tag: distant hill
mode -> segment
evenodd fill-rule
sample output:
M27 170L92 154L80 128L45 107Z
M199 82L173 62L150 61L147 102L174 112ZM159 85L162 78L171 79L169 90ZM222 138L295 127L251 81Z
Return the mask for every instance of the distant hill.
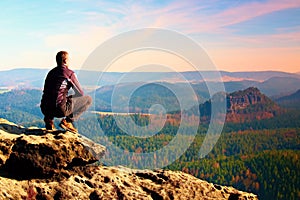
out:
M117 101L114 102L114 109L120 112L124 112L128 109L124 103L125 100L130 100L129 104L131 105L129 109L132 112L147 112L151 105L158 103L165 106L169 112L180 110L180 108L178 100L174 93L179 96L188 99L197 98L190 95L186 90L186 85L183 83L163 83L163 85L159 82L154 83L143 83L144 84L142 87L138 88L131 94L129 91L137 87L141 86L142 83L126 83L115 85L110 85L101 87L94 92L91 92L91 95L94 95L96 100L95 106L96 110L101 111L111 111L111 106L112 94ZM205 82L199 83L193 83L189 84L194 91L197 97L199 104L203 103L209 99L210 95L207 86ZM233 81L229 82L224 82L225 89L228 93L240 90L244 90L250 86L255 85L256 82L250 81ZM210 82L212 87L217 83Z
M263 82L259 82L247 80L239 81L232 81L224 82L225 90L227 93L231 93L235 91L244 90L250 87L256 87L266 95L270 97L276 96L280 96L294 92L297 90L300 83L300 79L291 77L273 77ZM172 97L171 93L165 88L158 87L159 82L154 83L148 83L146 87L139 88L133 95L133 99L130 103L135 105L135 108L129 108L132 112L144 110L145 111L152 103L156 101L152 95L154 94L160 97L160 102L168 102L167 105L169 111L174 111L176 106L178 109L178 101L176 104L176 98ZM123 83L117 85L118 90L118 94L114 91L116 87L115 85L104 86L91 93L93 95L95 94L97 101L96 106L95 106L97 110L106 111L111 111L111 97L113 93L117 99L118 99L131 98L123 94L128 94L127 90L128 91L132 88L137 87L140 83L129 82ZM199 103L203 103L210 98L210 95L207 86L205 82L194 82L190 84L197 96ZM165 83L170 89L175 88L179 91L178 95L188 98L188 94L186 94L184 88L184 84L180 82L173 83ZM126 105L122 105L118 103L119 108L116 109L120 111L123 109L123 111L128 108L124 109ZM192 73L189 74L190 81L192 78ZM210 82L211 86L217 84L213 82Z
M300 78L299 74L290 73L277 71L256 71L250 72L252 71L246 72L229 72L223 71L221 72L222 76L227 76L241 79L245 80L249 80L261 82L265 81L273 77L289 77Z
M91 107L92 110L101 111L105 111L126 112L148 113L150 108L152 112L158 112L162 110L153 109L153 105L157 104L162 105L167 113L173 113L182 109L178 97L182 96L189 105L200 105L200 113L206 116L210 114L210 105L207 94L207 88L201 84L193 84L192 87L195 92L192 97L187 90L185 85L179 83L175 84L165 82L162 86L158 83L152 83L141 85L137 83L127 83L116 86L107 86L99 88L93 95L94 101L94 107ZM233 122L242 121L246 121L254 119L263 119L272 117L277 114L280 110L279 106L256 88L251 87L246 89L240 90L227 94L227 116L228 120ZM34 90L23 89L21 90L14 90L0 94L0 117L6 118L18 123L24 121L24 116L30 117L31 120L42 119L43 116L39 106L42 94L42 90ZM137 86L140 86L133 92L129 92ZM115 87L119 87L115 93ZM114 97L114 101L112 103L112 97Z
M287 96L281 97L275 100L279 105L287 108L293 108L300 109L300 88L298 91L292 94ZM298 87L300 87L299 84Z
M177 73L178 72L132 72L128 73L110 72L106 72L79 70L75 70L81 83L86 90L91 91L99 87L111 85L132 83L137 82L166 82L174 84L188 82L194 84L199 84L199 90L207 90L206 87L205 82L209 82L213 84L216 80L216 72L212 71L206 71L198 72L194 71ZM242 90L253 86L258 88L265 94L269 96L276 96L276 97L294 93L298 88L294 87L300 83L300 75L295 73L290 73L274 71L237 72L220 71L219 73L225 85L226 91L231 92L238 90ZM20 89L24 88L29 89L35 88L40 90L43 86L44 80L47 73L51 68L47 69L16 69L4 71L0 71L0 87L3 88L16 89L16 88ZM207 92L202 95L205 99L207 96Z
M42 92L41 90L31 89L27 90L23 89L24 90L14 90L0 94L0 118L5 118L10 120L16 123L21 123L27 121L32 121L36 120L41 119L43 118L40 109L39 105L40 103Z
M48 70L44 69L29 69L25 68L23 69L16 69L5 71L0 71L0 86L3 87L8 87L16 89L17 88L41 88L44 82L45 77Z
M246 89L226 94L227 106L226 122L234 122L238 123L247 122L254 120L258 120L271 118L283 112L281 108L278 105L265 95L260 92L260 90L254 87L251 87ZM199 108L202 119L202 121L208 120L211 113L211 100L207 100L204 104L200 104Z
M293 92L296 92L299 88L300 83L300 79L299 78L291 77L273 77L261 83L256 84L256 88L257 86L262 92L268 96L283 96L289 94Z
M171 112L180 110L180 104L179 100L176 96L184 97L187 102L197 102L197 104L205 101L202 95L206 95L205 89L194 86L196 85L191 85L190 90L193 86L194 93L192 97L190 93L186 88L186 84L180 83L172 84L174 83L161 83L158 82L154 83L125 83L117 85L111 86L105 86L98 89L94 92L95 98L95 110L102 111L111 111L112 109L116 112L138 112L147 113L153 104L160 104L165 108L166 112Z

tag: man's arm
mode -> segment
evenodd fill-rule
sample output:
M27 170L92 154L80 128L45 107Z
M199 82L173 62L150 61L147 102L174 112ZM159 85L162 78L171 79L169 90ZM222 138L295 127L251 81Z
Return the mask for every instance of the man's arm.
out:
M71 76L70 83L71 81L72 87L75 93L74 97L83 96L84 94L83 90L79 82L75 73L74 72Z

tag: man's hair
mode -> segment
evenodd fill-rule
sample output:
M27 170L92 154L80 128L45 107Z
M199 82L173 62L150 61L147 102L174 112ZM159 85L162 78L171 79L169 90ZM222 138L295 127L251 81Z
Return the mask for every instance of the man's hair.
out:
M56 58L57 65L61 65L66 64L66 61L68 57L68 52L65 51L61 51L57 53Z

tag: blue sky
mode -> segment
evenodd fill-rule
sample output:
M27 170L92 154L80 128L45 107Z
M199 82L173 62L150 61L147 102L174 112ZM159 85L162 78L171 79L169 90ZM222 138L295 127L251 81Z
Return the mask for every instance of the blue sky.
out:
M300 0L239 1L225 0L163 1L146 0L142 1L101 1L85 0L19 1L1 0L0 5L1 9L0 16L0 41L1 47L0 62L0 70L4 70L23 67L38 68L52 68L55 64L54 58L57 51L66 50L70 52L74 68L79 69L90 53L105 40L123 32L139 28L154 27L175 30L190 37L199 43L206 51L210 57L220 70L237 71L266 70L277 70L293 72L300 71Z

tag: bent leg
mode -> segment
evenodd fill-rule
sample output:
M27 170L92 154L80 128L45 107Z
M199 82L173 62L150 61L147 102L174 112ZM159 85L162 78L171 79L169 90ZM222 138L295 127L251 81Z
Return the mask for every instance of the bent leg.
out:
M69 114L66 118L67 121L72 122L78 119L82 113L86 111L89 108L92 103L92 98L89 96L83 96L79 97L76 97L72 98L72 104L71 108L72 110L71 114Z
M42 105L41 110L44 115L44 119L45 127L47 130L53 130L55 129L54 124L54 117L52 112L54 111L44 106L43 107Z

